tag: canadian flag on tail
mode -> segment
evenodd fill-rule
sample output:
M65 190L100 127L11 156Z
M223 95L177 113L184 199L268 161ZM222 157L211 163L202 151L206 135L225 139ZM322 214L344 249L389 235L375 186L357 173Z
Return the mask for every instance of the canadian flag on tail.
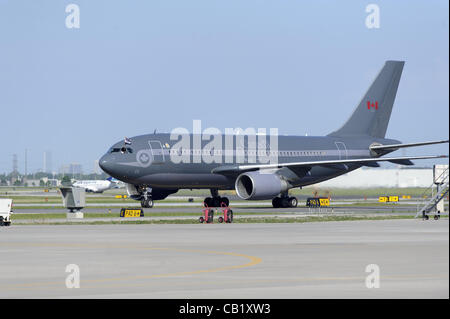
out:
M367 107L369 110L375 108L377 111L378 109L378 101L375 101L375 103L371 103L370 101L367 101Z

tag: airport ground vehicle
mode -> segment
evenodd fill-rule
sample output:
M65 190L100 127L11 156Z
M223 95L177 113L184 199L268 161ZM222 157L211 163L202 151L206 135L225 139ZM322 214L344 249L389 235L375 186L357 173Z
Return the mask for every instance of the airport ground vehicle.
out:
M200 217L199 220L200 223L213 223L214 214L214 210L206 206L202 211L203 211L203 216Z
M219 223L224 223L222 222L228 223L232 223L233 221L233 212L228 206L224 205L222 205L221 208L223 216L218 218Z
M202 210L203 214L199 219L199 223L213 223L214 215L215 211L217 213L219 212L217 208L212 208L207 206ZM221 223L232 223L233 221L233 212L227 205L223 204L221 206L221 213L224 215L218 218L218 222Z
M11 224L12 204L12 199L0 199L0 226L8 226Z

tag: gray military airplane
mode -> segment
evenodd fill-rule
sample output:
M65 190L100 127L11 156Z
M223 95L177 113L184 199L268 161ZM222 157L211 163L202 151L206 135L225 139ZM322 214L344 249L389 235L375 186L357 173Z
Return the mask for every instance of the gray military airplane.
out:
M403 144L397 140L384 138L387 128L404 64L404 61L387 61L353 113L341 128L323 137L311 136L264 136L261 144L259 138L257 148L253 142L256 137L249 135L243 137L237 134L218 134L213 148L211 140L197 134L186 133L182 134L156 133L128 138L113 145L99 161L100 167L108 174L126 183L129 197L141 201L142 207L151 208L154 200L161 200L181 189L210 189L212 195L204 200L205 206L214 207L230 204L228 198L219 196L218 190L235 190L239 197L246 200L272 199L273 207L297 207L297 198L289 196L288 189L319 183L357 169L363 166L376 167L383 161L404 165L414 165L410 160L449 157L445 156L380 157L401 148L442 143L449 143L445 140Z

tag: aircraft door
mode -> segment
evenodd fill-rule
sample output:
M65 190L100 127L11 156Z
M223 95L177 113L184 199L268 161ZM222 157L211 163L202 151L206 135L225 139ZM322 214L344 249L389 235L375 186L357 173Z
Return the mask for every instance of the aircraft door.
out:
M335 142L336 147L337 147L339 159L342 160L346 159L348 158L348 154L345 143L341 142Z
M150 140L149 143L150 149L152 154L153 160L152 164L160 164L164 163L165 159L162 145L160 141L156 140Z

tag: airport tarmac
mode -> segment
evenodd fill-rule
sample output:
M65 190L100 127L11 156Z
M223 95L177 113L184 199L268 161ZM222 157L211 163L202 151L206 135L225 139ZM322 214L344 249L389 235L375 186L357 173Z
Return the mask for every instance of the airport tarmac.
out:
M104 225L16 226L0 228L0 298L264 298L449 298L449 219L423 221L417 220L396 220L306 223L298 224L246 224ZM80 288L66 288L66 266L70 264L78 265L80 273ZM378 264L380 272L380 288L366 288L366 266Z

